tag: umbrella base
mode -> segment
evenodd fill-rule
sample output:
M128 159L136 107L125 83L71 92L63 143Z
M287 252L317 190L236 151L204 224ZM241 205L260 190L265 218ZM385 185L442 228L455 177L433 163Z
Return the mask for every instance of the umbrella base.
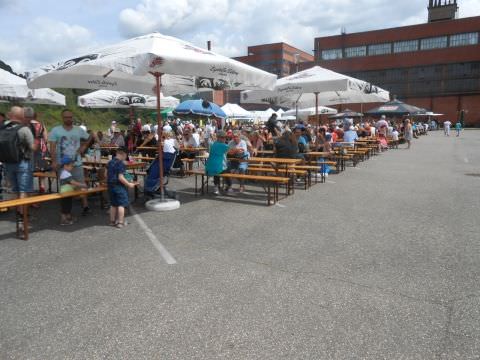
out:
M146 203L146 208L151 211L168 211L175 210L179 208L180 208L180 203L178 200L170 199L164 198L166 199L157 199L151 200Z

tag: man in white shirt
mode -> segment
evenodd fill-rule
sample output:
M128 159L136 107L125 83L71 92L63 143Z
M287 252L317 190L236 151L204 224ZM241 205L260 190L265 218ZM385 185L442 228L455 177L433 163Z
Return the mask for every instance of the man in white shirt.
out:
M113 138L114 133L116 128L117 128L117 124L115 120L114 119L111 123L111 125L107 131L107 135L110 139Z
M445 136L449 136L450 134L450 130L452 123L448 120L447 120L443 123L444 127L444 134Z

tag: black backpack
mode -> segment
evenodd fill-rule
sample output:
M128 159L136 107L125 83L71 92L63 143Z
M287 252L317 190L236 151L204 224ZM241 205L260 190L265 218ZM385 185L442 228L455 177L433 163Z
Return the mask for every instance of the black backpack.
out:
M25 126L14 122L7 122L7 124L3 123L0 127L0 162L5 163L18 163L25 158L20 146L20 140L18 134L19 130Z

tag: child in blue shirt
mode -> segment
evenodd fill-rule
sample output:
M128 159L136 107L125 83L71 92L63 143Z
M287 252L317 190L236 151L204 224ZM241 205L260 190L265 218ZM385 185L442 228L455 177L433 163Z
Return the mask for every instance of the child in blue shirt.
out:
M227 169L227 162L226 155L229 150L229 146L225 143L226 135L224 131L219 131L217 134L217 138L215 142L211 145L210 150L209 157L206 163L206 168L205 168L207 176L214 176L214 194L218 195L219 193L220 178L217 176L223 172Z
M126 168L124 163L127 157L126 149L120 148L116 150L116 157L108 163L107 174L107 182L111 206L110 211L110 225L120 229L125 226L124 216L125 212L125 207L129 207L128 188L134 188L138 183L128 181L125 176Z
M59 192L64 193L77 190L79 188L84 189L88 188L86 184L81 182L75 181L72 175L72 170L74 167L74 159L66 155L64 155L61 160L61 168L59 180ZM67 225L71 225L74 223L72 215L72 197L61 198L61 220L60 225L64 226Z

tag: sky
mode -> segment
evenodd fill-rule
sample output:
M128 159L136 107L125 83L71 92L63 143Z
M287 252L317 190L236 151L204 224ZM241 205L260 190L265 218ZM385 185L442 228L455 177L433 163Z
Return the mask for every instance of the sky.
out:
M428 0L267 0L42 0L0 0L1 35L0 40L0 59L12 66L14 71L20 73L31 69L86 53L93 49L118 42L128 38L155 31L180 38L205 48L207 40L212 40L212 51L228 56L247 55L247 46L276 42L286 42L312 54L314 37L339 34L343 26L348 33L415 24L426 22ZM458 0L461 17L480 16L480 0Z

